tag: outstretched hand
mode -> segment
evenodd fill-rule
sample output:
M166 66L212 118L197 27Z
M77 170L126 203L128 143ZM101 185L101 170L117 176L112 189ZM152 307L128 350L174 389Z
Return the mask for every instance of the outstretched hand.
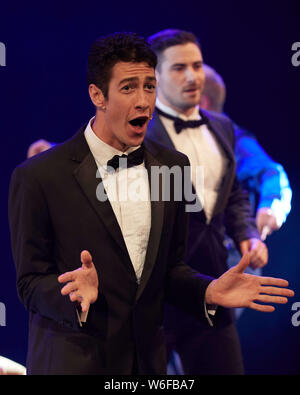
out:
M284 287L288 287L288 281L278 278L258 276L244 273L250 262L250 257L248 252L242 258L238 264L230 269L217 279L212 281L209 285L206 291L206 303L218 305L229 308L236 307L245 307L264 312L271 312L276 309L268 303L283 304L287 303L289 297L294 296L294 292ZM268 304L260 304L255 302L260 302Z
M58 277L59 283L67 283L61 290L61 295L69 295L70 300L73 302L79 302L81 306L82 312L87 312L89 308L90 304L94 303L97 299L98 295L98 276L90 254L88 251L85 250L81 252L81 258L82 266L74 271L64 273Z

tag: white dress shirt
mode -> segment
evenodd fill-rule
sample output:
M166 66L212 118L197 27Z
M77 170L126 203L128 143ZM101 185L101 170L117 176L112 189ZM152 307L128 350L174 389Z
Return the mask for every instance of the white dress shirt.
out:
M174 121L166 117L160 116L162 122L176 149L177 150L187 155L191 164L191 178L198 197L204 208L208 224L210 222L218 196L220 184L226 168L227 160L222 149L214 136L205 124L198 127L183 129L179 134L175 132ZM162 111L168 114L186 120L197 120L201 119L197 105L191 115L187 116L180 114L157 99L156 106Z
M125 152L120 151L102 141L92 130L92 119L88 124L84 133L87 142L94 157L99 170L106 193L121 230L138 282L139 284L143 269L148 243L151 224L151 208L148 175L147 171L143 163L134 167L118 169L114 172L107 171L107 161L111 159L114 155L128 154L140 147L131 147Z

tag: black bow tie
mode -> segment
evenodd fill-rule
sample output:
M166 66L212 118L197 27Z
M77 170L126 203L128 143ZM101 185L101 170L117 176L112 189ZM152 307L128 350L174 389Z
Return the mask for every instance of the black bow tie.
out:
M107 162L107 166L109 166L115 169L116 171L119 167L122 168L128 168L139 165L139 164L143 163L144 157L144 147L142 144L140 147L129 154L127 155L123 154L122 156L116 155L111 159Z
M189 128L195 128L201 126L199 125L207 124L207 118L201 114L201 119L199 120L191 120L185 121L180 118L169 115L157 108L156 107L156 111L161 115L174 121L174 127L176 131L177 135L178 134L184 129Z

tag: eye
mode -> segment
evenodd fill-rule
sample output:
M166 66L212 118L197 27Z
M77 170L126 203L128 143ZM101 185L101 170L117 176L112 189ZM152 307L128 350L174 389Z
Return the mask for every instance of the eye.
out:
M179 65L175 65L171 68L175 71L183 71L185 67L186 66L182 65L178 64Z
M200 70L202 67L202 63L197 63L195 64L194 65L194 69L196 70Z
M154 84L150 83L149 83L145 85L145 89L151 92L154 91L155 91L156 87Z
M126 93L128 93L133 89L132 86L128 85L126 85L122 87L121 90L122 91Z

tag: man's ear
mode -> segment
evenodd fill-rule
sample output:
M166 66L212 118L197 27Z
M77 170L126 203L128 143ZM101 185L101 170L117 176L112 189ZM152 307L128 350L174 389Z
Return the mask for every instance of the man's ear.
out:
M99 88L94 84L90 84L89 87L89 95L91 100L95 107L100 109L105 110L106 108L107 107L105 105L106 101L101 89Z

